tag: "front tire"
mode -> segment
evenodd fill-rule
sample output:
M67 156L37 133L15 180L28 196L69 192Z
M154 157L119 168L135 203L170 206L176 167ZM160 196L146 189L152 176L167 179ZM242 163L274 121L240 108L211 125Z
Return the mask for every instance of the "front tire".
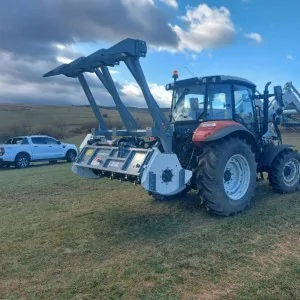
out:
M211 211L218 215L227 216L243 211L249 205L254 193L256 185L257 163L256 165L255 156L251 149L251 146L244 141L238 138L230 138L215 142L204 147L203 151L198 160L198 166L195 171L195 177L201 202Z
M68 150L67 155L66 153L66 158L67 162L74 162L76 159L77 154L75 150Z
M28 154L24 153L21 153L17 155L15 161L15 167L19 169L27 168L30 164L30 156Z
M284 194L285 193L291 193L299 189L300 185L300 154L296 151L291 150L293 149L285 149L275 158L272 164L271 168L269 172L269 180L272 187L276 192Z

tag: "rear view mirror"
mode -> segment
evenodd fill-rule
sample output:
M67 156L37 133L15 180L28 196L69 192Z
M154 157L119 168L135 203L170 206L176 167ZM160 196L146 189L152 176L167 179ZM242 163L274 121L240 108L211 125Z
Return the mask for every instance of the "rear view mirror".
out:
M57 141L57 144L60 145L61 143L61 141Z
M274 89L275 98L277 102L278 102L281 107L283 107L284 106L282 94L282 90L281 86L275 86Z

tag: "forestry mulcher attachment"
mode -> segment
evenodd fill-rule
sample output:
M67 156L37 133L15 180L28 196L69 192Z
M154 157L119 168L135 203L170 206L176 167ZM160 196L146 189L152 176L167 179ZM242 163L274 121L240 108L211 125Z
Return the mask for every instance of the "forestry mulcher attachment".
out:
M80 58L68 64L62 65L44 75L44 77L63 75L78 79L84 91L99 124L85 140L80 153L72 168L73 172L85 178L100 178L107 177L141 184L150 194L159 199L176 195L183 195L191 189L197 190L201 202L210 210L217 214L227 216L241 211L249 205L254 193L257 180L263 179L263 172L268 173L268 178L273 189L280 193L296 192L300 184L300 157L297 151L293 150L293 146L283 144L279 128L284 108L293 103L298 107L300 102L289 82L283 89L279 86L274 87L274 94L268 92L269 82L263 94L257 93L255 84L242 78L230 76L218 76L198 77L177 81L178 75L176 70L173 74L174 81L165 87L173 93L171 108L170 119L163 113L151 93L138 59L146 56L147 48L145 41L130 39L126 39L109 48L97 51L89 56ZM153 120L153 127L142 129L123 103L111 76L108 67L118 66L121 61L126 65L140 87ZM84 76L85 72L95 73L113 99L125 128L109 130Z

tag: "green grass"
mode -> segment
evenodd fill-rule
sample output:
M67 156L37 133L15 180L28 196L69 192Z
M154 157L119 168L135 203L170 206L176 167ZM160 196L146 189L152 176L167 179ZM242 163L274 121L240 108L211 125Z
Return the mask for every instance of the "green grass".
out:
M289 195L274 194L266 182L260 183L250 209L234 217L220 218L211 216L200 206L197 195L191 193L184 199L165 202L155 202L140 186L103 179L99 180L84 180L72 174L70 164L61 163L56 165L40 164L24 170L0 170L0 299L273 299L300 299L300 192ZM68 107L0 107L0 130L20 121L32 120L36 124L62 124L69 130L93 121L94 117L89 108ZM285 142L300 147L299 133L286 136ZM80 145L84 135L79 135L65 140ZM116 111L107 111L110 122L117 122ZM148 115L138 112L139 119L147 120Z
M99 180L84 180L72 174L69 164L63 164L34 166L25 170L0 170L0 299L273 299L300 299L300 193L281 195L273 193L267 182L260 183L250 209L241 214L228 218L211 217L199 204L198 197L192 192L186 198L163 202L155 202L140 186L103 179Z

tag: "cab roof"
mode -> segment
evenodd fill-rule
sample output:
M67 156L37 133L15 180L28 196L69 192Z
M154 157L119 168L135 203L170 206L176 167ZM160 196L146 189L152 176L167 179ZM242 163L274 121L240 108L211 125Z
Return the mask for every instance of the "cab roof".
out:
M174 87L178 87L192 85L200 84L213 83L231 83L242 84L247 86L251 88L256 88L256 85L252 82L246 79L239 77L227 75L212 75L214 76L196 77L187 79L179 80L174 83L173 83L166 85L166 89L171 91Z

